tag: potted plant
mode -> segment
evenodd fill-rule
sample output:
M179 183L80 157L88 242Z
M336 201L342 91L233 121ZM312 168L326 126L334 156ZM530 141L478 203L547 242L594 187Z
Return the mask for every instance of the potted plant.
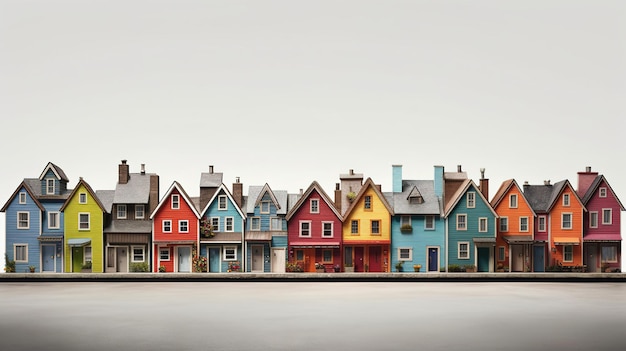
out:
M92 271L92 263L91 261L86 261L82 266L81 268L81 272L86 273L88 273Z
M422 268L421 264L417 264L413 265L413 267L415 272L420 272L421 266Z
M345 263L344 266L344 272L351 273L353 273L354 272L354 268L352 263Z
M164 265L160 265L158 270L161 274L162 273L166 272L166 267Z
M464 265L463 267L466 273L467 272L476 272L476 266L472 264L466 264L468 265Z
M412 232L412 228L411 224L405 223L400 227L400 231L403 233L410 233Z
M6 273L14 273L16 270L16 264L15 260L9 260L8 256L5 252L5 268L4 268Z
M502 263L498 263L496 268L496 272L504 272L504 265Z
M35 273L36 267L32 265L30 265L29 268L30 273Z
M356 197L356 193L352 191L348 192L346 196L349 201L352 202Z
M395 264L396 271L399 272L403 272L403 267L404 261L401 260L399 261Z
M315 264L315 268L317 273L324 273L325 271L325 266L321 263L316 262Z
M292 263L288 262L286 265L286 272L303 272L303 270L302 266L298 263Z

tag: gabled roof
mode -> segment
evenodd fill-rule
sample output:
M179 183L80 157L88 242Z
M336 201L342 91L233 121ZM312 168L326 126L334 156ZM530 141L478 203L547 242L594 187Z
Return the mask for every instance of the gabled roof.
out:
M286 220L290 219L306 201L314 190L318 192L323 200L330 208L340 221L343 221L342 217L338 209L336 208L334 203L317 181L313 181L306 191L299 198L294 204L289 211L286 216Z
M514 179L509 179L505 181L504 180L491 201L491 206L495 210L502 200L506 198L506 194L508 194L511 188L516 187L523 199L529 206L533 215L537 215L536 214L529 201L522 190Z
M570 188L575 198L581 205L586 212L586 209L580 198L574 189L571 185L568 180L564 180L554 184L553 190L548 209L548 213L557 202L561 194L566 188Z
M115 195L115 191L113 190L96 190L96 194L106 210L107 213L111 213L112 209L113 201Z
M200 187L219 187L223 182L223 173L219 172L217 173L207 172L209 173L204 172L206 173L201 173L200 183Z
M474 187L477 191L476 192L483 201L487 206L495 217L499 217L491 206L489 202L484 196L480 190L479 192L478 186L470 179L465 179L461 185L453 195L450 201L446 204L446 208L444 214L447 218L451 212L456 206L465 193L469 190L470 187Z
M125 184L117 183L112 203L117 204L149 204L150 184L151 174L131 173L127 183Z
M359 192L354 199L346 211L344 218L347 217L347 214L351 213L354 208L359 201L364 195L368 188L372 188L383 204L387 210L391 215L394 215L394 210L383 193L381 193L376 185L371 178L368 177L366 181L363 184Z
M386 194L387 198L392 200L388 202L393 203L394 213L397 214L441 214L441 210L440 199L435 195L434 186L434 181L430 180L402 180L402 192ZM417 196L421 196L424 201L421 203L411 202L411 199Z
M64 181L69 182L69 180L64 171L59 167L51 162L48 162L48 163L44 169L39 177L39 180L43 180L45 175L48 171L48 170L52 170L56 177L60 180Z
M559 198L561 193L568 187L572 190L575 198L585 210L584 205L572 187L568 180L564 180L551 185L524 185L524 194L532 209L537 213L546 213L551 210Z
M277 214L286 214L288 210L287 206L288 204L288 195L287 191L272 191L267 183L263 186L250 186L248 192L248 200L246 212L249 213L253 213L255 208L257 207L265 194L267 193L270 197L272 201L277 209Z
M215 192L210 200L209 200L204 209L201 210L200 215L203 217L210 206L218 197L222 191L224 192L230 201L232 205L234 205L237 211L240 215L242 218L246 218L246 216L233 198L232 195L228 189L227 186L222 183L219 187Z
M0 212L5 212L7 208L13 200L18 194L23 187L29 195L33 200L34 202L41 211L45 211L45 209L42 204L38 201L37 197L31 188L27 183L24 179L9 198L7 202L5 204L0 210Z
M66 200L59 210L59 211L63 211L69 204L75 195L78 190L82 185L94 199L102 211L103 212L108 212L106 208L99 198L96 193L91 187L84 179L81 178Z
M180 184L176 181L174 181L162 198L159 202L157 206L151 214L149 219L153 219L154 215L160 210L164 203L166 203L170 196L175 189L179 193L198 219L201 217L196 206Z
M605 175L598 175L594 180L584 195L581 200L584 206L586 206L596 192L600 185L604 182L607 186L609 190L613 195L616 200L620 206L621 211L625 211L625 209L621 202L604 176Z

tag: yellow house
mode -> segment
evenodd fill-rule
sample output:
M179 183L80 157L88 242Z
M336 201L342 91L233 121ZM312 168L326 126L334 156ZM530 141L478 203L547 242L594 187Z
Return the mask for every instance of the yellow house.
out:
M345 214L342 230L344 253L344 264L349 267L352 263L355 272L390 272L390 267L391 219L393 211L378 186L369 177L351 202Z
M83 271L100 273L103 272L103 224L105 209L103 205L87 182L80 178L80 180L63 205L60 210L64 213L64 272L79 272Z

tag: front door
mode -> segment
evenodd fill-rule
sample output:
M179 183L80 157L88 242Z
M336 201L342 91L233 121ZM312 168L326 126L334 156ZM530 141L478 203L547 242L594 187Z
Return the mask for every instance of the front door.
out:
M585 264L587 268L586 269L587 272L596 272L597 270L597 262L595 254L597 250L597 246L594 244L588 244L584 246L585 252Z
M523 272L524 270L524 253L523 246L521 245L511 245L511 256L512 254L511 261L512 261L511 272Z
M117 250L117 272L128 272L128 249L125 247L118 247Z
M221 271L220 262L220 253L221 251L219 247L212 247L210 248L209 249L209 264L208 271L211 272L219 272Z
M250 247L252 252L251 255L251 272L263 272L264 270L264 261L263 246L258 245L254 245Z
M179 247L177 248L178 254L178 272L191 272L191 248L189 247Z
M109 273L113 272L117 272L117 248L115 247L107 247L106 252L107 252L106 259L106 272Z
M478 247L477 251L478 253L478 262L477 271L480 272L489 272L490 270L489 264L490 260L490 248L488 247Z
M362 247L355 247L354 250L354 268L355 272L365 272L364 252L364 248Z
M439 269L438 248L429 248L428 251L428 271L431 272L436 271L434 272L439 271L439 270Z
M372 272L382 272L382 258L381 256L382 250L380 246L371 246L369 249L369 271Z
M81 272L83 263L84 252L83 251L83 247L72 247L72 272Z
M533 271L536 272L544 272L545 270L545 253L544 246L542 245L537 245L533 247Z
M42 245L42 271L45 272L54 272L55 270L55 256L56 246L54 245Z
M274 248L276 249L272 249L272 260L271 265L272 269L270 270L274 273L284 273L285 271L286 250L283 248Z

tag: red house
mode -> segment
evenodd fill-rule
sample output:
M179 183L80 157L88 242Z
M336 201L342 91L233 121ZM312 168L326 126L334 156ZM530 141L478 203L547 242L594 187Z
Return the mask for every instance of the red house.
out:
M293 264L298 264L306 272L315 272L317 268L329 272L334 271L335 266L341 268L342 217L332 201L315 180L287 214L289 262Z
M191 272L193 259L197 254L197 248L199 237L199 222L200 214L192 201L178 182L174 182L154 210L150 217L152 221L153 263L153 271L178 272Z

